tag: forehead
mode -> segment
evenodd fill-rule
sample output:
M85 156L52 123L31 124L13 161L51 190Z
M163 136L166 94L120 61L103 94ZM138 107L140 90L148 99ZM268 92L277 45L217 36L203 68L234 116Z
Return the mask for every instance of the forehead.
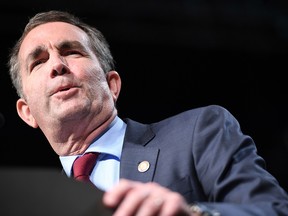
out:
M56 45L62 41L66 40L67 41L71 40L72 41L78 41L82 43L87 43L88 39L88 37L86 33L81 29L71 24L63 22L52 22L48 23L42 24L33 29L27 34L22 43L19 52L19 56L23 57L27 56L35 47L44 46L48 47L51 46Z

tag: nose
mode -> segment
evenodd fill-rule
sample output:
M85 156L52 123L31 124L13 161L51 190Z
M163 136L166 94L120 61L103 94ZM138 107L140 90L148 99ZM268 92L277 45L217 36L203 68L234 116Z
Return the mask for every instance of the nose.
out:
M69 68L67 64L67 63L63 57L59 56L54 58L52 67L51 76L52 78L60 75L63 75L69 72Z

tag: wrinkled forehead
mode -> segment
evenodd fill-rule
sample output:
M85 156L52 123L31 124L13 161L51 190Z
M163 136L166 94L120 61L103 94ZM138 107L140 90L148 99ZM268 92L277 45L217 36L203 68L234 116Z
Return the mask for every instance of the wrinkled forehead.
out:
M62 22L50 22L48 23L42 24L36 27L29 32L24 39L20 47L19 54L20 59L25 60L30 53L38 47L47 47L45 48L56 46L64 41L78 41L84 45L88 45L88 36L83 30L78 27L68 23Z

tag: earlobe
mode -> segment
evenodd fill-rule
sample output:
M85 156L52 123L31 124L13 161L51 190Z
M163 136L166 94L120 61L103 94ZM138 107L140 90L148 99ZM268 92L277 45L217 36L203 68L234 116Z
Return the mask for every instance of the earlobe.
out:
M121 79L119 74L115 71L111 71L107 73L107 81L109 85L110 90L112 94L112 95L115 103L117 100L117 99L119 96L121 88Z
M35 120L31 113L30 114L30 109L26 102L23 98L21 98L17 100L16 105L17 112L21 119L30 126L37 129L38 125Z

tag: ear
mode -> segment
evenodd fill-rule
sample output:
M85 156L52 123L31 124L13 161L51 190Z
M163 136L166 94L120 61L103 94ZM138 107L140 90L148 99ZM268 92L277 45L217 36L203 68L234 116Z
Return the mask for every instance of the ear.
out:
M30 126L37 129L38 125L35 120L33 116L31 115L29 106L28 106L26 102L23 98L19 98L16 103L16 107L18 114L22 120L28 124Z
M121 88L121 79L119 74L115 71L109 71L106 76L107 81L112 95L113 97L114 102L116 102L118 97L119 97L120 92Z

